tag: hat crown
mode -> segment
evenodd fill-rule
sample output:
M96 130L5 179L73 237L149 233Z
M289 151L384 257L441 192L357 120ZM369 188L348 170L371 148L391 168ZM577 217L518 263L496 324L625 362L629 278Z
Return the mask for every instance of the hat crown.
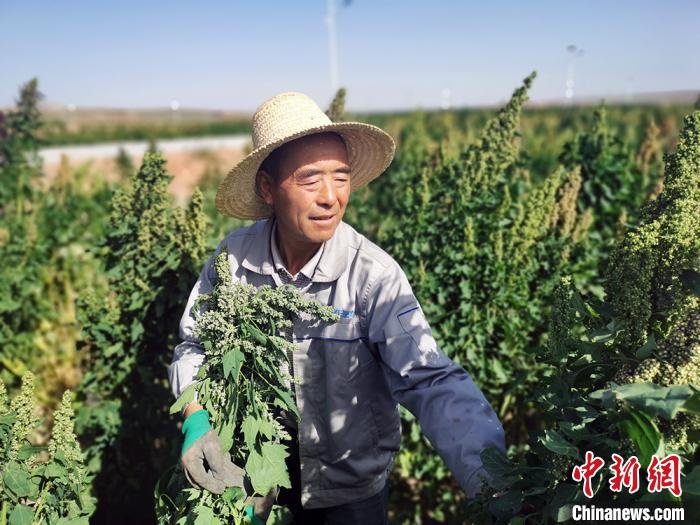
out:
M269 99L259 106L253 115L252 128L253 147L256 149L298 132L303 133L306 129L333 123L330 119L310 97L298 92L283 92Z

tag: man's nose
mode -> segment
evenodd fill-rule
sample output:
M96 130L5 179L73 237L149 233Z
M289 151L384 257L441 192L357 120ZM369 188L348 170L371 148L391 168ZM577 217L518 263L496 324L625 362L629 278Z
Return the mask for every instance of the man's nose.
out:
M323 178L321 184L321 188L319 189L318 200L319 204L327 204L331 205L335 203L336 199L336 190L334 182L332 178Z

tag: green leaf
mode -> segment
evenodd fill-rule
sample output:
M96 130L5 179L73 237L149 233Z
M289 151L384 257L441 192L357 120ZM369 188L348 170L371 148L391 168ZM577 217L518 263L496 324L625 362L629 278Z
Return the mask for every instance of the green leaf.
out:
M240 500L245 497L245 493L244 493L242 488L237 486L230 486L223 492L221 496L222 500L229 504L234 501Z
M131 326L131 334L130 334L132 342L137 342L139 338L144 332L144 328L142 323L138 320L134 320Z
M255 340L255 341L264 346L266 345L268 337L258 328L256 326L249 323L243 323L242 327L245 333L246 333Z
M274 390L278 397L295 416L296 416L297 420L301 418L297 408L296 404L289 391L281 389L271 384L272 389Z
M217 525L222 523L219 519L214 513L213 509L202 504L195 508L196 518L193 525Z
M273 438L274 432L274 426L271 421L266 419L262 419L258 421L259 425L259 433L269 439Z
M575 459L580 459L578 447L570 443L557 431L548 429L544 431L544 435L539 438L539 441L549 450L559 455L563 455L571 457Z
M643 346L636 351L635 356L639 359L645 359L650 356L653 350L657 348L656 340L654 334L651 334Z
M684 493L695 495L700 495L700 465L696 465L693 469L682 481L682 489Z
M17 504L13 509L9 515L9 525L32 525L34 517L34 509L25 505Z
M496 380L500 383L504 383L508 381L508 377L499 359L495 358L491 360L491 371L496 375Z
M523 495L521 491L510 491L505 494L489 502L488 507L491 512L498 518L502 520L510 518L519 512L523 503Z
M189 403L194 399L194 394L197 382L195 382L187 386L180 396L170 408L169 413L174 414L179 412Z
M44 476L47 478L62 478L66 476L67 470L60 464L56 462L52 462L45 465Z
M571 519L572 513L573 502L576 498L578 491L578 486L565 483L559 483L554 490L554 493L550 503L548 506L549 510L549 516L556 522L560 523Z
M656 454L663 457L663 444L662 437L654 421L646 413L629 408L628 413L631 417L623 420L619 424L620 430L633 441L639 454L639 460L642 467L645 468L649 465L652 455Z
M224 376L226 378L230 376L231 380L235 383L237 382L239 373L243 362L246 358L239 348L235 348L225 354L222 361L223 362Z
M677 413L694 392L689 385L676 385L664 387L650 383L636 383L616 386L610 389L599 390L589 394L589 398L603 400L608 392L613 394L618 400L622 400L652 416L658 416L670 420L674 418Z
M26 460L32 456L36 455L43 451L47 450L47 446L42 446L24 445L18 450L17 454L17 458L22 461Z
M598 342L599 343L607 342L613 340L617 335L617 333L622 329L616 325L615 320L613 320L605 326L591 332L588 336L590 341L594 343Z
M273 487L278 486L288 488L292 488L286 466L285 459L289 454L284 445L268 442L262 444L260 453L254 449L250 452L244 468L250 477L251 483L257 494L262 495L266 495Z
M19 465L15 463L10 463L6 468L3 476L3 480L6 488L14 494L16 498L25 497L29 497L35 494L34 486L28 473L21 469Z
M480 456L483 466L490 475L494 477L503 477L512 474L513 470L513 466L507 457L503 454L501 450L494 446L490 446L481 451Z
M255 447L256 439L259 432L259 420L255 417L251 415L247 415L244 419L241 426L244 435L244 439L245 443L249 450L253 450Z
M682 407L682 411L696 414L700 414L700 391L694 390L693 395L684 403Z
M234 441L233 436L235 428L235 421L231 420L225 424L218 430L218 434L222 451L229 451L232 446Z
M597 313L584 302L579 292L574 290L571 297L571 304L574 309L582 315L589 318L594 320L600 317Z

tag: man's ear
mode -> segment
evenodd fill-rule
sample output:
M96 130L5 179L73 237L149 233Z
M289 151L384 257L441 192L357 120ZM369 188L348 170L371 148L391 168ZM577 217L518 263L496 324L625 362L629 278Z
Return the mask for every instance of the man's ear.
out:
M264 201L264 202L270 206L272 206L273 202L272 195L272 191L271 191L273 182L272 178L270 174L264 170L260 169L256 174L256 192Z

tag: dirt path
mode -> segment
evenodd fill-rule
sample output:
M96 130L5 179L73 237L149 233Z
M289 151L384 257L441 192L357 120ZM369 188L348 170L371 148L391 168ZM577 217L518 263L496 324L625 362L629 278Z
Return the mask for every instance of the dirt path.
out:
M169 188L180 205L188 200L192 192L205 173L209 172L222 179L227 172L245 155L245 148L249 137L245 136L245 141L236 136L232 137L193 139L179 139L175 141L162 141L156 145L166 158L168 171L174 178ZM112 182L119 181L120 175L115 161L118 148L115 143L84 146L76 146L61 148L48 148L40 152L44 162L44 170L50 182L61 170L73 170L83 168ZM145 143L128 143L130 147L124 147L136 169L140 164L147 146Z

